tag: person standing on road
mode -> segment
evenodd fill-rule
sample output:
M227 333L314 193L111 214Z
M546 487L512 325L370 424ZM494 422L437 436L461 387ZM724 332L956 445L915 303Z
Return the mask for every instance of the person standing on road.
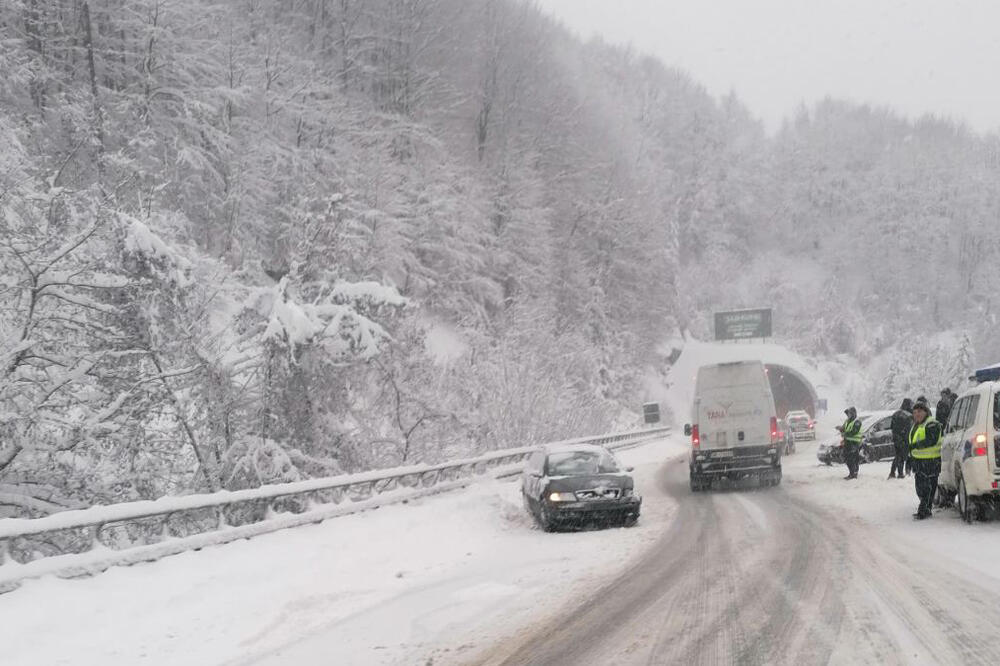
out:
M840 428L843 438L844 459L848 469L848 475L845 480L857 479L860 461L861 422L857 417L857 412L854 407L850 407L844 411L847 419Z
M913 468L915 475L915 488L919 501L918 511L913 515L915 519L921 520L932 517L931 506L937 488L941 465L941 442L942 426L930 414L930 408L926 400L921 398L913 406L913 423L909 435L909 452L913 459Z
M893 414L891 422L891 429L895 455L888 478L898 478L902 479L909 454L909 434L912 427L912 401L907 398L902 401L901 407Z
M947 425L953 402L951 398L951 392L950 388L946 388L941 391L941 398L936 406L935 417L936 421L943 426Z

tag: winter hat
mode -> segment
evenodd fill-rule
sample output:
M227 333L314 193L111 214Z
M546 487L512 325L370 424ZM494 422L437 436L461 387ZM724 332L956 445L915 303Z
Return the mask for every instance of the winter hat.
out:
M913 406L913 402L910 398L906 398L902 400L901 409L905 411L912 411Z
M920 409L929 415L931 412L927 401L925 397L921 396L916 402L913 406L913 411Z

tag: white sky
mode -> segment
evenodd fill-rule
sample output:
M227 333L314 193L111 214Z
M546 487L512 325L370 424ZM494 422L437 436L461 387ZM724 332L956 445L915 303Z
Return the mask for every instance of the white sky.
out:
M773 129L802 102L811 103L827 95L890 107L913 118L926 113L944 114L983 132L1000 130L1000 0L538 0L541 7L560 18L568 27L586 38L598 32L613 43L630 43L639 50L658 56L668 64L680 67L718 96L732 90Z

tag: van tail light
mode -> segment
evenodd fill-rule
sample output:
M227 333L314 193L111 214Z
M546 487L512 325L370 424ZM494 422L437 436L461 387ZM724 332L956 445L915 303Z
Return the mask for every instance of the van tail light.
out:
M988 452L987 444L988 438L986 434L980 433L973 438L973 454L976 456L986 456Z
M692 447L697 450L700 446L700 441L699 426L696 424L692 425L691 432L691 437Z
M778 433L777 418L773 415L770 420L770 427L771 439L772 443L776 442L778 438Z

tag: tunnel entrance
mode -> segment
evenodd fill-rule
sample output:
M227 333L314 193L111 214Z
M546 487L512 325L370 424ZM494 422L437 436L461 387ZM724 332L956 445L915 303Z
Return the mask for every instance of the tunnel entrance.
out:
M788 411L797 410L805 410L812 418L816 418L817 404L817 396L814 388L809 381L800 373L786 366L771 364L765 364L775 403L776 411L779 418L783 418Z

